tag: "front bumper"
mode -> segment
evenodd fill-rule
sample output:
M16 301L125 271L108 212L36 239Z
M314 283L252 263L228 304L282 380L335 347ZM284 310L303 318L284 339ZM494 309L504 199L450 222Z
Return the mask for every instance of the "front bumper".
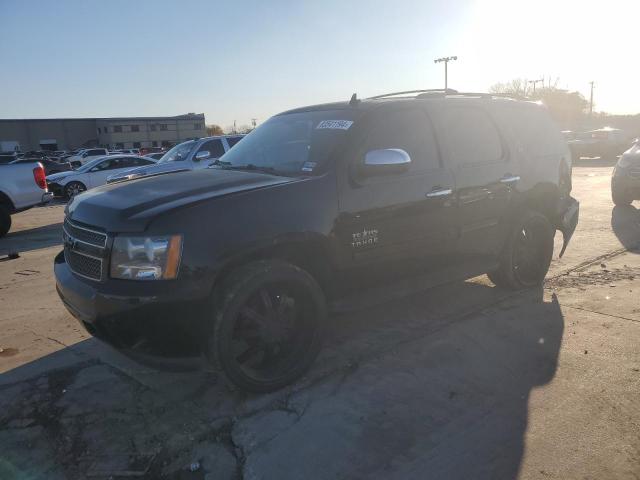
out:
M633 165L633 166L625 168L618 166L615 167L612 179L612 185L614 185L618 188L625 190L629 193L636 199L640 198L640 165Z
M114 280L103 282L94 282L82 279L73 273L66 261L63 251L54 259L54 271L57 292L66 308L90 334L138 360L145 356L157 359L157 364L165 364L169 358L199 357L204 346L202 333L206 316L207 302L191 299L183 288L176 288L175 282L158 282L155 286L148 282L133 282Z
M58 183L54 182L47 182L47 187L49 191L52 195L57 197L65 195L64 194L64 187Z
M569 196L559 203L556 219L556 228L562 232L563 236L563 245L559 257L562 257L574 233L578 223L579 217L579 202L574 198Z

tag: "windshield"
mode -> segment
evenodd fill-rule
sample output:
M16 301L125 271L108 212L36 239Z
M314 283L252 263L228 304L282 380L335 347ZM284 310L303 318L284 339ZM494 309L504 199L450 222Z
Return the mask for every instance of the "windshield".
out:
M193 149L197 141L191 140L186 142L181 143L175 146L164 154L158 163L163 163L177 161L181 161L185 160Z
M334 110L330 111L317 111L286 114L273 117L248 135L218 160L214 168L223 168L265 170L285 175L306 175L319 172L325 165L331 153L342 140L353 123L352 113L346 110Z

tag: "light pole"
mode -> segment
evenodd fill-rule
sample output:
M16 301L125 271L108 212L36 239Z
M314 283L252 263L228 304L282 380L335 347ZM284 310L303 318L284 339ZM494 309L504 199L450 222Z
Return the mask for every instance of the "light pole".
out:
M536 89L536 84L538 83L542 83L544 82L544 78L541 79L533 80L528 81L527 83L533 84L533 92L535 95Z
M434 63L439 63L444 62L445 66L445 92L448 88L448 65L449 61L456 61L458 57L456 56L450 56L448 57L444 57L438 58L434 60Z
M590 81L592 82L589 82L591 88L590 89L590 97L589 116L592 117L593 109L593 97L594 81Z

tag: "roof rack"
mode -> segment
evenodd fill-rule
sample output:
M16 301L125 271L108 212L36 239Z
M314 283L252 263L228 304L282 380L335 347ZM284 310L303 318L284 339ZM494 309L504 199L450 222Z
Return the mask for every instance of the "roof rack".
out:
M529 100L529 98L515 95L497 93L477 92L462 92L450 88L446 89L434 89L414 90L388 93L367 98L367 100L389 98L400 96L410 96L417 99L428 98L437 95L443 96L448 95L471 96L488 99L497 97L518 100Z
M395 92L369 97L368 96L367 100L387 98L396 96L405 95L409 95L414 94L415 97L418 97L423 94L435 94L437 93L445 95L450 94L457 94L458 92L453 89L424 89L422 90L413 90L407 91Z

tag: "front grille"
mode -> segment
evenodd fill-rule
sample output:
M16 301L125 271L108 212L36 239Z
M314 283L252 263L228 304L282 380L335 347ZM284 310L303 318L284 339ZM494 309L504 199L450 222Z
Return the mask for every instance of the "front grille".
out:
M102 247L106 246L107 234L73 223L67 219L64 220L64 228L67 234L77 240L97 246Z
M72 271L84 277L94 280L100 280L102 275L102 260L84 255L67 248L65 248L65 257Z
M100 281L103 277L103 266L105 262L107 237L106 233L100 232L97 228L81 225L65 218L63 229L64 251L66 260L71 270L78 275L93 280Z

